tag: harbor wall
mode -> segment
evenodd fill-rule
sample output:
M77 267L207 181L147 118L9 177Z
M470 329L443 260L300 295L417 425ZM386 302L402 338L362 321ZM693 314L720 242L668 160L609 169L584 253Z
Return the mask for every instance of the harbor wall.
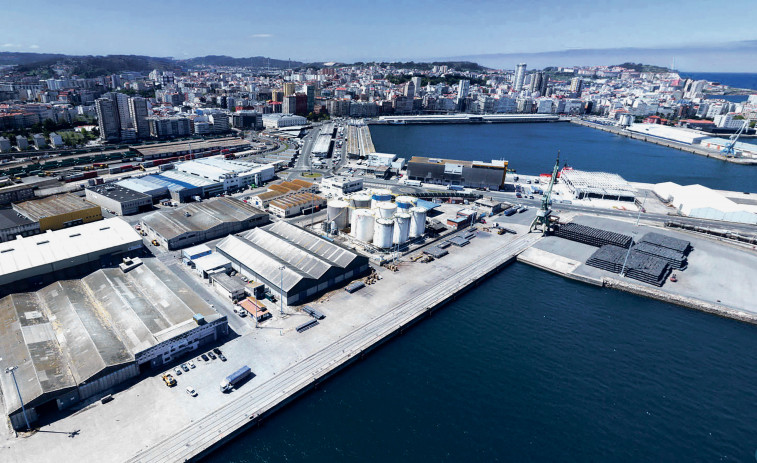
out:
M750 165L757 165L757 160L753 159L737 158L728 158L714 151L706 149L702 147L675 142L628 131L614 126L608 126L597 124L574 118L570 122L580 125L600 130L622 136L663 146L707 157L737 164Z

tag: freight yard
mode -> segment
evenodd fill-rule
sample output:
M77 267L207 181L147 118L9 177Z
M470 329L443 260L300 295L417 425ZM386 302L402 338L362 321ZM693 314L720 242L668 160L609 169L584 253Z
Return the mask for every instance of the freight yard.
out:
M272 413L486 278L516 260L584 283L618 289L757 324L753 303L757 290L748 280L757 263L751 227L754 207L745 193L705 191L677 185L631 183L615 174L555 167L552 175L531 176L510 174L507 161L457 161L414 156L408 163L394 155L375 153L366 124L338 122L318 127L314 143L307 142L287 162L248 152L250 142L227 138L224 146L171 143L139 148L138 176L130 177L122 159L85 159L93 168L103 160L113 181L91 181L85 196L21 202L15 207L27 222L40 224L34 233L0 245L0 281L15 282L23 270L29 288L1 287L0 313L5 321L5 356L19 366L14 376L0 375L4 410L9 419L0 441L4 461L49 461L64 453L70 460L127 461L187 461L196 459ZM296 178L306 170L286 169L312 158L333 157L333 169L315 169L321 177ZM696 195L720 195L705 208L692 207ZM330 149L334 132L340 144L346 127L346 150ZM97 354L88 363L77 358L84 347ZM24 264L15 248L35 250ZM58 244L53 252L44 252L48 243ZM107 246L118 237L119 247ZM86 246L76 239L90 237Z

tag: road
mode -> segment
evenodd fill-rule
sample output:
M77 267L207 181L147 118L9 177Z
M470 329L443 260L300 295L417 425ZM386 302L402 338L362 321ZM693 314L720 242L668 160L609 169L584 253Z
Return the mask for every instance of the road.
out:
M190 424L174 435L129 460L133 462L166 462L185 461L216 444L268 411L285 401L295 393L306 388L323 376L332 372L424 313L429 308L450 297L503 263L510 257L518 254L535 243L541 237L534 234L525 234L507 243L497 252L471 263L460 269L454 282L444 281L428 286L414 297L393 307L386 312L352 331L319 351L295 363L258 387L240 395L235 401L219 408L202 419Z

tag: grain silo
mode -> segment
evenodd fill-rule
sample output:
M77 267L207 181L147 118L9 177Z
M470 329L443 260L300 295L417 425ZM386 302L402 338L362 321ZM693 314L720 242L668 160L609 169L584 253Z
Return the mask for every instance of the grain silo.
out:
M342 230L348 226L348 213L349 205L346 201L340 200L332 200L327 203L327 222L335 222L337 229Z
M359 209L354 212L353 216L351 232L352 236L361 241L365 242L369 242L373 239L374 229L374 212L369 209Z
M373 239L373 245L379 248L386 249L392 247L394 222L392 219L378 218L375 221Z
M414 207L409 210L411 217L410 230L409 237L412 238L418 237L423 235L425 231L426 214L427 212L425 208L421 207Z
M394 222L395 222L393 234L393 244L403 244L407 242L409 237L410 228L411 222L411 215L407 213L401 212L394 215Z
M417 205L417 198L412 196L399 196L394 200L399 209L403 209L406 211L413 207Z

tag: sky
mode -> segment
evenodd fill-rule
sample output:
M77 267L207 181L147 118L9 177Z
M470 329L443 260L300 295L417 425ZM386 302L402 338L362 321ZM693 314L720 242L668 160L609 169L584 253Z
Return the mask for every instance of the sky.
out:
M133 54L182 58L218 54L240 57L258 56L305 61L423 61L456 57L484 61L489 66L512 69L517 62L529 60L529 66L611 64L629 60L669 66L675 59L678 70L722 72L757 72L757 0L704 1L700 0L549 0L529 1L447 0L299 1L225 0L221 2L189 0L132 0L128 2L42 1L29 0L21 2L7 2L0 17L0 50L94 55Z

